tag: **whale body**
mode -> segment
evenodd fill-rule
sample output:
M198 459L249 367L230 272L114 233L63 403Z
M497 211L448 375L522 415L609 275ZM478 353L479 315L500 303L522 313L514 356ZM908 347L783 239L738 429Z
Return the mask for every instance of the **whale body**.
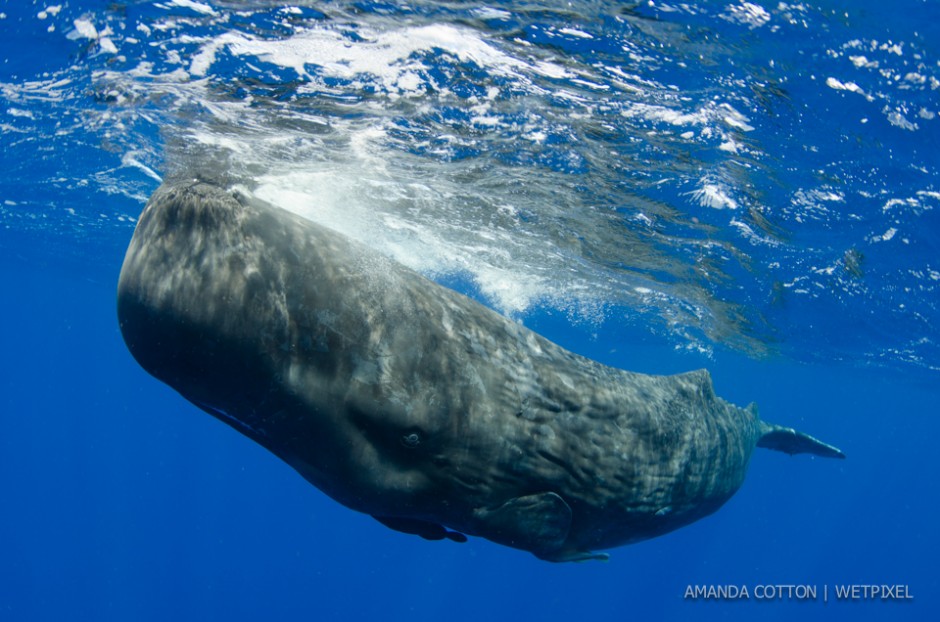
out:
M117 299L119 325L129 350L143 368L199 407L272 451L328 496L395 529L427 538L463 541L468 534L527 551L545 560L565 561L607 557L597 551L661 535L715 512L741 486L754 447L842 458L840 450L795 430L762 422L753 406L741 409L715 396L707 370L669 376L646 375L608 367L570 352L476 302L442 286L348 238L284 210L211 184L196 181L164 185L154 193L139 219L120 274Z

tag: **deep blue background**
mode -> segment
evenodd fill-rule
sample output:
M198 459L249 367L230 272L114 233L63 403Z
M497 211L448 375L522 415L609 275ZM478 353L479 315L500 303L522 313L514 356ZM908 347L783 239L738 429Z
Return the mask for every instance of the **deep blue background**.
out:
M639 615L704 619L787 618L930 619L937 612L936 443L938 436L936 383L833 367L799 367L783 362L757 362L724 355L710 365L719 393L741 404L758 398L765 418L799 427L841 446L850 457L844 462L758 451L743 489L719 513L666 537L614 551L610 563L554 564L474 538L467 545L426 541L392 531L329 500L265 450L195 408L140 370L123 346L114 316L114 287L120 260L80 271L38 267L22 254L4 259L0 283L7 295L0 319L5 353L1 358L3 428L0 455L0 618L7 620L158 620L349 619L426 620L632 618ZM814 583L906 583L916 599L911 603L688 602L682 598L688 584ZM635 368L666 372L695 367L704 361L655 348L616 352L546 316L533 319L535 327L585 354Z

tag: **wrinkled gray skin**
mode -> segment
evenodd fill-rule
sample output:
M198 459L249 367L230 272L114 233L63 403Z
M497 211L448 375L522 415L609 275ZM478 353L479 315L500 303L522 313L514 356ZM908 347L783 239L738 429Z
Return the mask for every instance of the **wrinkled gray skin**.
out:
M431 539L465 540L463 534L481 536L555 562L606 557L592 552L664 534L714 512L740 487L754 446L843 458L839 450L795 431L761 422L754 408L740 409L715 396L707 370L660 378L607 367L567 351L514 322L338 234L285 211L196 181L158 189L142 214L126 255L118 286L118 315L125 342L141 366L192 402L271 450L318 488L350 508L373 515L388 526Z

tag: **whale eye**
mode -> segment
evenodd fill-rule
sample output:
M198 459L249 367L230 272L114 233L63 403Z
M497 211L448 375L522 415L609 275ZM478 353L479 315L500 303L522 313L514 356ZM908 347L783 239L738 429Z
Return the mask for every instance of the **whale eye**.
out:
M421 443L420 437L417 433L414 432L402 435L401 439L401 443L406 447L412 449L417 447Z

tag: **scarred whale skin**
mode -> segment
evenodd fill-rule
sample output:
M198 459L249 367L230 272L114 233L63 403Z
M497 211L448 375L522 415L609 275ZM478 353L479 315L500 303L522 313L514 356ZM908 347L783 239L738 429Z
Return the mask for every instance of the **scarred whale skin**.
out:
M431 539L466 540L462 534L481 536L555 562L606 557L593 552L661 535L714 512L741 486L754 446L843 458L841 451L799 432L759 421L755 407L740 409L715 396L707 370L671 376L650 376L608 367L570 352L460 294L442 287L345 236L277 208L203 182L161 186L143 211L126 254L118 286L118 315L122 334L133 356L148 372L177 390L182 396L272 451L325 493L350 508L373 515L387 526Z

